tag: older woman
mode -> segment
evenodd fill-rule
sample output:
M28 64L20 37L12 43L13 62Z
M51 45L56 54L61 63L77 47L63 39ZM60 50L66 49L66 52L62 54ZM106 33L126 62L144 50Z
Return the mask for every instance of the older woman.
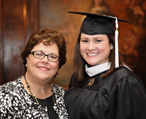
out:
M3 118L8 119L17 118L37 119L35 118L42 119L67 119L68 117L63 98L65 91L65 89L55 84L51 83L51 81L57 74L60 68L65 64L66 60L66 49L65 40L63 36L59 33L56 31L46 28L44 28L32 34L28 41L26 46L21 55L25 69L25 73L24 76L19 77L18 79L11 82L7 82L7 83L0 86L0 117Z

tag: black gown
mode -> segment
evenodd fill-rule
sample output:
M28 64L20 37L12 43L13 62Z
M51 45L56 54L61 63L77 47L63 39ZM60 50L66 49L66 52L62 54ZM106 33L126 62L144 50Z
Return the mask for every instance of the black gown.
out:
M95 80L93 84L94 85L88 86L86 85L87 83L85 83L84 87L80 88L81 87L77 87L77 81L74 75L72 77L71 81L75 82L74 83L73 86L69 88L66 92L65 97L66 106L68 111L69 117L69 119L146 119L146 91L140 79L133 74L129 69L123 67L115 71L109 76L103 79L99 77L105 73L105 72L99 74L95 76ZM90 78L88 77L87 77L86 82Z

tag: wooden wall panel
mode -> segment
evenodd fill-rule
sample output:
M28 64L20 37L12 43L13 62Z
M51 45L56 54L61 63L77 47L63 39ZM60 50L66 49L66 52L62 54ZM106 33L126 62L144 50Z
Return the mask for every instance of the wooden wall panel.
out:
M3 55L3 42L2 29L2 1L0 0L0 84L4 83L3 82L3 57L2 59Z
M0 71L1 69L0 78L1 76L0 81L1 84L15 79L19 76L23 75L24 73L24 69L22 64L22 60L20 56L21 52L23 49L26 42L26 41L32 33L38 29L39 29L39 5L38 0L0 0L0 25L0 47L1 45L0 52Z

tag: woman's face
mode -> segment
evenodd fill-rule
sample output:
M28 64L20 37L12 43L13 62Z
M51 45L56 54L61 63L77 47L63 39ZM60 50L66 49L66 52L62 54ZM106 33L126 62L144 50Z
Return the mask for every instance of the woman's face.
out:
M59 68L59 61L53 62L49 61L46 55L43 59L39 59L35 58L31 53L27 58L27 77L31 79L36 79L34 80L38 79L40 81L47 81L47 82L51 80L55 75L58 72ZM32 50L32 52L35 51L39 51L48 55L49 54L51 54L59 56L59 50L56 44L55 43L52 45L45 45L42 43L40 43L36 45Z
M87 63L92 66L101 64L109 61L109 57L111 49L112 49L112 45L110 45L109 40L107 35L89 35L81 33L80 44L80 52L82 56Z

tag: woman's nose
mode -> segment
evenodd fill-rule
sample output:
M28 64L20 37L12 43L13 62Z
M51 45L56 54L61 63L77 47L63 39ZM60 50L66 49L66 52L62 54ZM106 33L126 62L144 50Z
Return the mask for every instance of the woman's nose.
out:
M45 56L42 60L42 62L48 62L49 60L48 61L48 56Z
M95 48L95 44L92 42L91 41L88 45L87 49L90 50L96 49Z

